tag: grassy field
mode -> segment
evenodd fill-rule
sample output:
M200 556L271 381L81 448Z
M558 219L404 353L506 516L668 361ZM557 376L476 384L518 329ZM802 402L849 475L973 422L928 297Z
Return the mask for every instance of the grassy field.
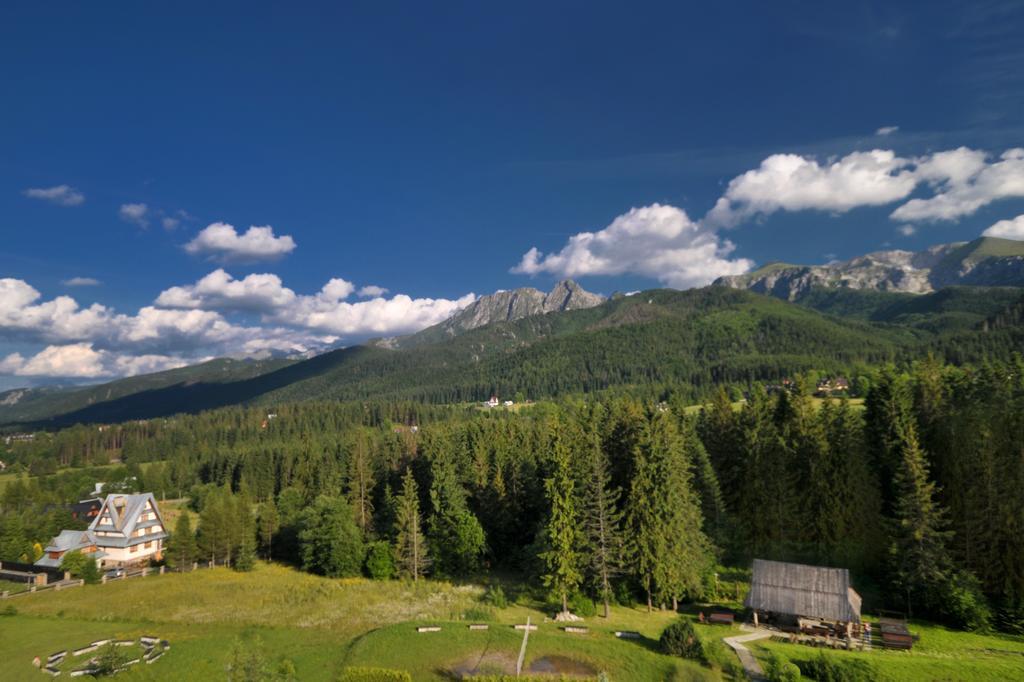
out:
M841 661L856 660L872 668L874 678L880 681L907 682L942 680L999 681L1024 680L1024 638L997 634L978 634L955 631L931 624L915 622L909 628L921 636L911 652L878 650L866 652L852 652L817 649L802 645L768 641L754 643L751 648L762 661L772 650L795 662L807 660L822 654Z
M221 679L235 641L259 638L268 661L291 660L302 680L332 680L345 666L370 664L408 669L418 681L450 680L450 669L471 662L480 671L514 663L522 636L511 626L530 617L541 629L531 634L526 664L552 662L608 672L615 680L721 680L718 671L656 653L656 637L675 614L618 608L608 622L589 618L590 635L568 635L536 608L519 605L496 611L481 609L479 587L433 583L374 582L360 579L332 580L316 577L282 566L261 564L253 573L238 574L224 568L143 578L23 597L5 602L18 610L16 615L0 616L0 661L5 661L5 680L39 679L39 672L31 666L31 659L104 637L132 638L148 634L171 640L172 650L156 664L131 670L122 679ZM618 640L611 632L617 629L637 630L644 636L636 641ZM469 631L467 613L475 621L481 618L492 624L488 631ZM418 634L414 629L417 624L441 625L442 632Z
M525 664L563 671L606 672L611 680L736 680L736 659L720 641L739 628L696 626L711 648L714 665L706 666L665 656L657 652L657 637L677 615L666 611L649 614L642 608L613 607L611 619L587 618L588 635L569 634L548 619L542 604L525 595L506 608L492 609L481 602L483 588L430 581L414 583L324 579L279 565L259 564L253 573L236 573L224 568L135 579L15 598L0 604L0 615L13 606L18 613L0 616L0 659L4 680L38 680L40 674L31 664L31 659L107 637L126 639L150 634L171 641L171 651L153 666L138 666L117 679L223 679L233 646L240 642L259 649L272 665L288 658L301 680L332 680L347 666L375 665L409 670L416 681L433 682L452 679L452 671L500 672L514 666L522 635L511 626L529 619L540 627L530 635ZM913 624L922 639L912 653L879 651L856 653L826 651L826 655L864 659L881 680L1024 680L1024 638L960 633L925 624ZM820 650L790 644L768 642L753 646L760 657L775 649L792 660L816 656ZM637 631L639 639L617 639L615 630ZM440 625L441 632L416 633L416 625ZM470 622L490 623L487 631L470 631Z
M0 474L0 494L2 494L6 485L20 478L27 480L35 477L22 473L7 472ZM91 465L82 468L97 469L110 469L124 465L119 463L113 463L109 464L103 464ZM144 462L139 465L143 473L156 462ZM62 468L57 470L57 474L75 470L69 466L68 468Z
M864 398L851 398L847 400L854 410L859 410L863 409L864 403ZM698 414L705 404L698 404L696 405L687 406L684 410L687 414ZM815 397L811 397L810 400L815 407L820 407L828 399ZM740 411L745 404L747 400L739 400L731 404L734 411ZM833 402L838 403L839 398L831 398Z

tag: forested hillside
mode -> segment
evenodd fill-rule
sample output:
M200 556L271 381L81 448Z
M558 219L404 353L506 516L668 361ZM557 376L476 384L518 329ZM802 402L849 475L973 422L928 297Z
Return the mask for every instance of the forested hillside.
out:
M488 565L546 579L556 599L582 593L600 600L632 595L655 605L702 595L717 562L740 566L756 556L850 567L871 608L898 608L963 627L1019 630L1024 624L1024 511L1019 494L1024 482L1024 361L958 369L927 358L905 373L888 367L873 374L863 410L844 400L816 404L802 386L768 395L756 385L739 411L723 390L695 414L680 397L661 404L613 394L598 400L540 403L519 412L431 406L413 402L304 402L266 409L235 408L98 429L78 426L16 446L7 454L13 468L42 472L59 464L98 464L118 454L130 469L105 473L105 479L152 491L161 497L189 496L200 517L198 552L224 561L236 558L259 538L259 551L331 576L377 570L360 561L382 543L392 546L401 573L467 577ZM96 476L73 471L6 483L0 558L24 556L69 520L48 505L78 498ZM323 538L321 523L335 524L339 545L308 549ZM425 548L420 561L408 559L411 536ZM324 563L323 556L337 556L339 564ZM172 551L196 552L172 543Z
M624 387L641 396L656 397L670 390L693 401L708 395L716 384L727 383L776 382L800 371L858 375L881 363L909 361L931 352L958 362L1010 357L1021 325L985 326L1021 297L1018 289L954 289L908 300L904 295L861 292L821 292L799 305L746 291L711 287L691 291L654 290L612 300L588 309L557 312L483 326L444 340L395 351L371 345L342 349L277 369L234 380L194 380L165 383L99 400L103 387L92 387L88 406L40 401L17 411L0 406L0 421L37 421L56 426L81 422L110 422L196 412L233 404L272 404L313 399L406 399L446 404L484 400L493 394L533 400Z

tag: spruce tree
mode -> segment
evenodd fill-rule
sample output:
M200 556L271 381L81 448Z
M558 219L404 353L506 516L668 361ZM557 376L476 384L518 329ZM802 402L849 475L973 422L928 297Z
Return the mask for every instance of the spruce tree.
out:
M548 549L540 555L548 571L543 576L544 584L552 589L560 597L563 613L568 612L568 597L580 584L582 580L580 549L583 541L574 479L572 475L571 455L563 435L555 435L551 442L552 475L544 481L550 510L545 532Z
M603 604L605 618L609 617L610 603L613 594L612 580L621 573L623 558L623 543L621 531L622 513L618 508L620 491L611 487L611 479L607 458L597 439L597 433L592 433L587 451L587 462L583 522L591 579Z
M645 423L640 440L640 445L635 449L632 467L633 473L629 493L626 501L625 524L627 531L627 552L632 572L645 592L648 612L653 611L653 598L660 557L664 556L663 536L659 531L659 518L660 508L657 501L658 483L657 461L653 454L649 425Z
M347 478L348 486L348 497L355 514L356 523L365 535L371 531L373 514L372 491L375 485L373 464L369 444L365 434L360 432L353 440L349 453Z
M891 579L896 592L904 597L909 612L915 606L935 607L943 588L952 576L953 566L947 547L951 534L946 528L946 522L942 511L935 501L935 486L930 480L924 454L919 446L915 427L907 416L894 425L894 432L898 441L891 444L899 458L894 480L893 533L890 549Z
M166 551L166 561L173 567L177 567L183 570L190 568L197 556L196 540L193 530L189 513L183 511L176 520L174 530L169 539Z
M430 566L430 555L422 529L422 521L420 512L418 488L411 470L407 469L402 481L402 490L394 501L395 535L395 553L401 570L416 582Z
M273 552L273 538L280 528L280 521L276 505L272 497L260 506L258 521L258 529L260 541L262 547L268 560L271 559Z

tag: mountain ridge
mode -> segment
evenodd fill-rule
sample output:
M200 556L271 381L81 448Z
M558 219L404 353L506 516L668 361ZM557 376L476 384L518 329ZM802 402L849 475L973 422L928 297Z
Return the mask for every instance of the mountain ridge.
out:
M770 263L747 274L719 277L713 285L750 290L794 302L815 288L834 289L855 289L918 294L931 293L949 286L1024 286L1024 242L991 237L981 237L972 241L936 245L920 251L891 250L874 252L842 261L820 265L797 265L785 263Z

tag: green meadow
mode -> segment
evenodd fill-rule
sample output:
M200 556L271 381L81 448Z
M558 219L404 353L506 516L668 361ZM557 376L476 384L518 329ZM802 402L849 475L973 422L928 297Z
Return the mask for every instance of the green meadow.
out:
M453 671L502 672L514 665L523 636L511 626L530 618L539 628L530 634L525 668L566 672L606 672L611 680L743 680L735 658L720 640L740 629L698 625L713 661L707 666L662 655L656 647L662 629L677 616L665 611L648 614L644 608L613 607L611 619L587 618L588 634L570 634L546 618L541 604L525 599L498 610L482 603L483 588L435 581L410 582L320 578L281 565L260 563L252 573L237 573L224 568L127 580L20 597L0 603L0 614L13 607L17 613L0 616L0 656L5 681L44 679L32 663L33 657L85 646L96 638L132 639L148 634L171 641L171 650L153 665L139 664L117 678L125 680L223 680L234 646L258 647L271 666L288 659L300 680L334 680L347 666L379 666L408 670L417 681L451 680ZM913 652L824 653L828 656L864 660L881 680L1003 680L1024 678L1024 638L956 632L915 622L922 639ZM819 650L786 643L765 642L751 645L760 658L775 650L794 661L818 655ZM638 639L617 639L615 630L637 631ZM440 632L416 633L417 625L441 626ZM488 630L470 631L468 624L489 623ZM70 658L66 670L77 665Z

